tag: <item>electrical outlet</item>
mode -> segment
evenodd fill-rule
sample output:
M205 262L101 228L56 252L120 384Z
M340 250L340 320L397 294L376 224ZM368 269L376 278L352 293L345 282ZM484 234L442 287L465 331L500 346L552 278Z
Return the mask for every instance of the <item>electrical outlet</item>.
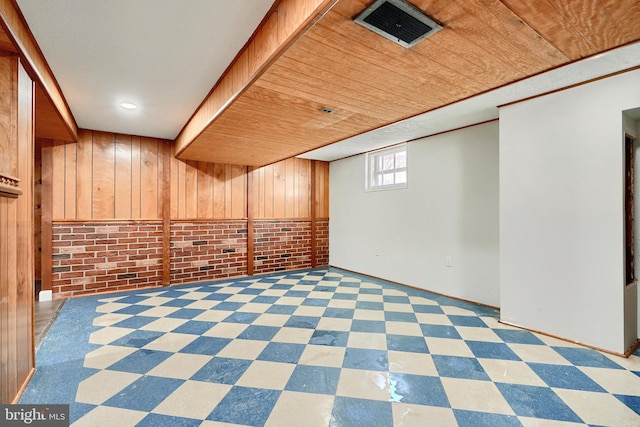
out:
M380 251L379 248L376 247L375 250L375 256L379 256L380 255Z
M453 267L453 263L452 256L446 256L446 266L449 267Z

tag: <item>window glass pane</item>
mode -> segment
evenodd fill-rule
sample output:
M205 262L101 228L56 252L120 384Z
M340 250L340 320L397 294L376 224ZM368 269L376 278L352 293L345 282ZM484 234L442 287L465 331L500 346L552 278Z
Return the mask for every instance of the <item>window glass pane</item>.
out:
M365 187L366 191L389 188L405 188L408 180L407 169L407 152L405 144L367 154L367 182Z
M384 158L384 165L383 170L386 171L393 170L394 168L394 155L392 154L388 155L385 155Z

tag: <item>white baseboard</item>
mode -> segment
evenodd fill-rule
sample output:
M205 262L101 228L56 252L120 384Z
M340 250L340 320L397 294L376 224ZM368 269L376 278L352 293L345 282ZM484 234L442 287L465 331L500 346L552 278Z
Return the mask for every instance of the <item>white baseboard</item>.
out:
M51 301L52 299L52 291L50 290L42 290L44 291L40 291L39 294L38 300L41 301Z

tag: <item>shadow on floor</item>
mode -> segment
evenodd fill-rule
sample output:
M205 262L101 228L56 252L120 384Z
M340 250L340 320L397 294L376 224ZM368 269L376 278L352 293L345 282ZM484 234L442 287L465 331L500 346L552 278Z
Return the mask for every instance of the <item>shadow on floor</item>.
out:
M35 301L34 305L35 311L35 320L34 331L35 349L38 349L50 328L63 306L66 300L64 299L58 299L60 300L46 301Z

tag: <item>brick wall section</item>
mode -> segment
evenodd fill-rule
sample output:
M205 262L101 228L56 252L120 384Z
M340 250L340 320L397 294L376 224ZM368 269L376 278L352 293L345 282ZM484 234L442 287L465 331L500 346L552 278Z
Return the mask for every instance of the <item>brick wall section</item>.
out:
M94 222L53 222L53 263L52 290L56 299L93 293L162 286L162 224L158 222L128 222L124 223ZM175 284L242 276L247 275L247 220L233 221L171 221L171 284ZM254 226L254 273L258 274L311 267L311 221L255 221ZM316 220L316 261L318 266L328 265L328 220Z
M102 223L98 222L74 223L53 223L52 290L56 298L60 298L109 291L117 291L138 288L160 286L162 277L162 223L155 222Z
M316 266L329 266L329 219L320 219L316 221Z
M171 225L171 283L175 284L247 275L247 221L230 221L190 222L174 221Z
M311 221L255 221L254 226L254 274L263 273L311 267Z

